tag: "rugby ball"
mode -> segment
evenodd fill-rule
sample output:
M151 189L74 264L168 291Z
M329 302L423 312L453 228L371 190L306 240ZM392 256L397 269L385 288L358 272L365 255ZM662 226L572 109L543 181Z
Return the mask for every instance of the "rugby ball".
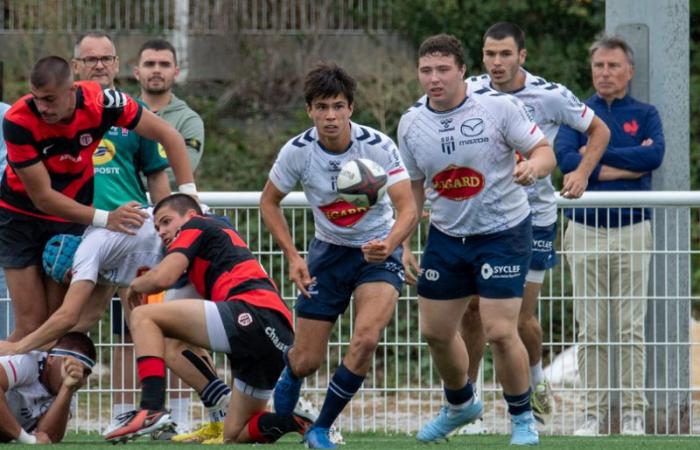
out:
M337 190L342 199L361 207L371 207L380 201L386 190L387 175L383 167L374 161L364 158L358 158L347 162L342 166L337 179Z

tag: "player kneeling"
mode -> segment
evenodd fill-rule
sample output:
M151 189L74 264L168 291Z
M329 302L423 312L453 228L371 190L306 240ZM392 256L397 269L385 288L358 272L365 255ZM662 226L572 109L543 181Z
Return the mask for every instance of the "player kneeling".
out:
M295 431L303 434L312 421L297 413L278 415L265 410L275 384L284 366L283 353L293 341L291 314L281 299L276 287L239 235L219 220L202 217L202 212L196 200L186 194L174 194L160 201L154 209L155 226L167 250L165 258L155 267L133 281L129 289L128 298L133 305L140 305L143 295L158 292L170 287L185 270L192 284L205 300L180 300L159 304L136 306L131 315L132 336L136 352L138 374L142 387L141 408L123 416L119 424L104 436L109 441L125 441L166 427L172 423L171 415L164 409L165 387L164 338L176 338L190 344L228 354L234 377L234 390L224 424L224 442L274 442L285 433Z
M82 386L93 369L96 352L93 342L86 335L76 332L70 332L61 337L53 348L47 352L37 351L0 357L0 418L0 442L14 441L25 444L44 444L62 441L71 410L73 394Z

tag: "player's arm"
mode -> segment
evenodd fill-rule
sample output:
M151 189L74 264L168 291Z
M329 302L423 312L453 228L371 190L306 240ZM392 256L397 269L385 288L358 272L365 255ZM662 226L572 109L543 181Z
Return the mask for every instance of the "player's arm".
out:
M261 196L260 205L260 209L264 223L283 252L289 263L289 277L294 282L297 287L305 296L310 297L306 287L313 282L308 270L306 263L297 250L292 239L287 222L280 206L282 199L287 195L278 189L269 179L265 185Z
M95 285L92 281L83 280L74 282L70 285L62 304L40 327L17 342L0 341L0 355L20 354L41 348L58 339L69 331L77 324L84 309L95 289Z
M127 294L128 300L132 308L141 303L141 296L144 294L151 294L160 292L168 289L175 284L175 283L186 270L189 264L189 259L183 253L177 252L173 252L166 255L164 259L157 265L132 281Z
M32 202L38 209L47 214L63 218L71 222L87 225L91 224L108 228L112 230L134 234L133 229L140 227L147 214L139 209L136 202L126 204L108 213L104 210L105 218L100 217L97 209L80 204L73 199L53 189L48 171L42 162L28 166L14 169L22 182Z
M153 205L171 194L169 182L166 170L159 170L146 176L147 186L150 196L150 200Z
M406 282L411 285L416 285L418 274L420 269L416 259L412 252L411 245L412 235L416 228L414 225L403 242L403 250L402 261L404 266ZM426 179L422 178L417 180L411 180L411 188L413 200L415 204L417 216L416 225L420 220L423 213L425 201L425 190L424 185Z
M6 399L6 393L9 388L9 382L7 374L4 368L0 365L0 434L12 439L17 439L20 437L20 433L24 431L12 413ZM30 441L33 437L29 437ZM26 430L24 433L27 436Z
M527 186L534 183L538 179L547 176L556 166L556 159L552 148L546 139L542 139L535 144L527 153L527 158L517 164L513 172L514 181L519 184Z
M42 415L37 424L36 433L46 433L53 444L59 442L63 439L70 415L70 408L73 395L82 385L84 381L84 366L74 358L68 357L64 357L63 366L64 377L63 382L56 397L44 415Z
M411 234L416 227L417 221L416 205L412 195L411 185L410 180L406 179L396 183L389 187L387 191L396 210L396 219L393 226L385 240L381 241L372 241L362 246L362 250L365 260L371 263L378 263L383 261L391 255L397 247L403 243Z
M199 163L203 154L204 148L205 131L203 122L201 118L198 114L194 113L184 121L181 127L179 127L179 131L184 138L188 154L192 168L195 170Z
M144 108L139 121L134 130L138 134L144 137L161 143L167 155L170 164L173 170L177 184L181 192L196 195L196 189L192 169L183 138L169 123Z
M588 136L588 143L577 168L573 171L566 174L563 179L563 186L561 190L562 197L570 198L579 198L585 191L587 187L589 178L598 164L606 150L610 137L610 131L606 124L598 117L594 116L586 132Z

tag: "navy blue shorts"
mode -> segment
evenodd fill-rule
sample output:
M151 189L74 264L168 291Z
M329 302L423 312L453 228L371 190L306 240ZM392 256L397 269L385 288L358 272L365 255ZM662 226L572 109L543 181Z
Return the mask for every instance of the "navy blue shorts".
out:
M421 271L417 288L418 295L425 298L437 300L448 300L466 297L476 294L482 297L496 299L522 297L525 279L530 263L532 248L532 230L531 221L529 217L513 228L496 233L460 238L447 235L431 225L421 264Z
M402 254L402 246L398 247L387 260L381 263L369 263L364 260L361 249L336 245L313 239L309 247L307 260L310 275L316 278L316 282L307 288L311 296L309 299L302 294L297 298L295 309L299 317L334 322L339 315L343 314L349 304L353 292L361 284L371 282L386 282L392 285L400 294L404 278L404 268L401 260Z
M557 223L555 222L549 226L543 227L533 226L533 234L532 257L530 265L530 269L539 271L546 270L553 267L558 264L558 257L554 245L556 239L557 229Z

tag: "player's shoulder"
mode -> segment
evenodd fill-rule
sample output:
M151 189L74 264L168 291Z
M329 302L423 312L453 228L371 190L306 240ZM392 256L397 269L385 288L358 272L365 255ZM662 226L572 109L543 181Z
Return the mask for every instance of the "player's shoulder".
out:
M9 381L13 384L19 380L25 378L38 378L40 372L46 360L47 354L48 353L34 350L26 353L13 355L0 356L0 364L4 368Z
M282 147L282 151L289 152L305 152L311 149L316 139L315 127L311 127L295 136L287 141Z
M364 146L381 148L386 151L390 150L395 145L392 139L384 133L369 126L357 124L353 122L351 123L353 139Z
M560 83L548 80L543 77L526 72L525 88L531 95L535 95L546 100L556 102L565 101L570 93L569 89L564 85Z
M485 87L490 87L490 76L487 74L481 74L479 75L474 75L470 76L465 79L465 83L470 84L474 86Z

